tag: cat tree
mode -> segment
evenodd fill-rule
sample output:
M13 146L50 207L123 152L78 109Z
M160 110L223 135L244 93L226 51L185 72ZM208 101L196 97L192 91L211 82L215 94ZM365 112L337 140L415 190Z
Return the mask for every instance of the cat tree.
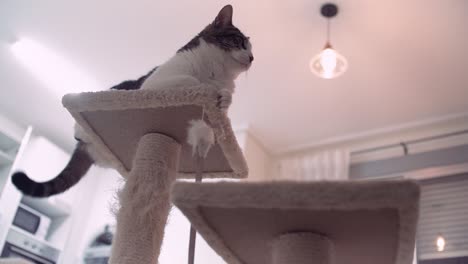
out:
M117 216L117 229L113 244L112 254L109 264L152 264L157 262L164 233L164 229L170 208L170 187L177 178L193 178L196 170L195 160L192 156L192 147L186 143L188 125L190 120L203 118L212 127L216 138L216 143L210 150L204 162L204 177L244 178L247 174L247 166L236 140L226 114L217 107L218 93L212 89L200 86L190 88L184 87L165 90L111 91L65 95L63 104L89 136L93 144L97 146L101 155L126 178L125 185L119 194L120 206Z
M402 181L358 182L278 182L256 183L248 182L198 183L180 182L175 184L171 194L170 189L176 178L192 178L196 169L191 147L186 142L189 120L203 118L213 128L217 144L211 148L204 163L204 176L240 178L247 176L247 166L226 115L216 107L218 96L217 92L203 87L193 87L167 90L111 91L64 96L63 104L88 134L101 153L126 179L125 186L119 195L121 207L117 215L117 231L113 245L110 264L156 264L159 254L171 200L178 206L208 243L215 250L230 264L411 264L414 248L418 209L419 187L412 182Z
M411 264L414 252L416 226L418 215L419 186L411 181L348 182L309 182L205 183L201 184L185 183L175 183L173 190L173 202L184 213L210 246L230 264Z

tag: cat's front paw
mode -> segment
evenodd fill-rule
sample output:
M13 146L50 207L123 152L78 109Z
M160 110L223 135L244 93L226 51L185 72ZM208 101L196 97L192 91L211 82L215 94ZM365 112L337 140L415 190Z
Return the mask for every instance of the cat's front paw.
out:
M229 90L223 89L221 90L220 90L218 94L218 98L217 107L221 110L225 112L227 111L232 102L232 94Z

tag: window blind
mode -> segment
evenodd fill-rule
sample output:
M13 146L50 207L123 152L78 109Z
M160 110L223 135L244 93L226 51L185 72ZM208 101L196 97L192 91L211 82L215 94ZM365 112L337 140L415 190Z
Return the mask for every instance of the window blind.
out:
M422 181L421 185L420 216L419 220L417 240L417 251L419 260L460 257L463 256L468 256L468 174L463 174ZM444 250L439 252L436 242L439 236L443 238L445 242Z

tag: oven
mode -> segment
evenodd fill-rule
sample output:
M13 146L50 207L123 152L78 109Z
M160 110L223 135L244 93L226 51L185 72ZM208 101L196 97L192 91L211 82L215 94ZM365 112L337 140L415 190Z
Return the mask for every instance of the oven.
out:
M20 232L19 230L11 229L10 230L7 236L6 242L1 254L1 258L18 258L26 260L35 264L56 264L59 257L60 251L52 247L45 242L32 238L29 234Z

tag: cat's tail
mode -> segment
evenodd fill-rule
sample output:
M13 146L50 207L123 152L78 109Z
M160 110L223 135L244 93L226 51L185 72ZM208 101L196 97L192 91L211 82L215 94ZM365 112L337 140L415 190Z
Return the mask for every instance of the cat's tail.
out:
M23 172L17 172L13 174L12 179L13 183L23 194L34 197L47 197L64 192L80 181L80 180L86 173L94 162L93 160L86 150L85 143L78 142L69 162L63 170L54 178L45 182L37 182L31 179Z

